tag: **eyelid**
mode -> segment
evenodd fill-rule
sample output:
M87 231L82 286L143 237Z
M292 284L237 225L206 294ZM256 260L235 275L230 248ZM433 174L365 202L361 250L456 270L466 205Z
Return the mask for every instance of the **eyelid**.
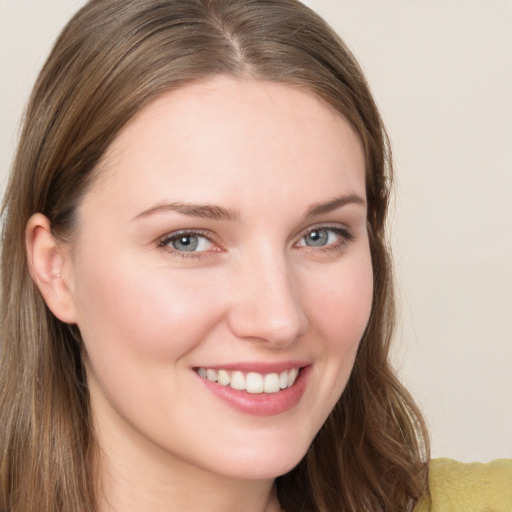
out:
M199 229L183 229L168 233L158 238L158 247L168 251L178 256L194 258L206 257L213 252L219 252L222 250L219 245L214 239L211 232ZM169 244L173 241L187 235L192 236L203 237L216 247L218 249L212 249L201 251L181 251L170 246Z
M344 225L336 224L325 223L323 224L316 224L307 228L301 232L297 240L299 241L305 237L305 236L314 231L325 230L335 232L349 239L353 239L354 236L349 228Z
M318 224L309 227L303 231L295 243L294 247L313 254L339 252L354 240L355 236L350 229L343 225L337 224ZM302 244L300 243L309 233L320 230L324 230L333 232L337 235L337 240L328 244L318 246Z
M210 256L214 253L224 252L222 246L215 240L215 236L208 230L196 229L183 229L170 232L162 236L157 239L157 246L175 255L187 258L204 258ZM346 226L338 224L315 224L302 231L293 246L302 250L316 252L338 250L342 247L351 242L355 237L352 233ZM187 235L192 236L203 237L213 244L214 248L201 251L181 251L170 246L171 241ZM337 235L338 239L334 242L325 245L317 246L311 246L300 243L306 236L316 230L325 230L333 232Z

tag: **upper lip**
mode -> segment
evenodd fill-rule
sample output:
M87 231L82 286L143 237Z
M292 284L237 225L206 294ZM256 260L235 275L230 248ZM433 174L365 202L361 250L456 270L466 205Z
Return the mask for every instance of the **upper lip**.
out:
M310 363L303 361L284 361L280 362L244 362L220 364L208 364L195 367L216 370L238 371L247 372L252 372L264 374L274 373L278 373L296 368L301 368L309 365Z

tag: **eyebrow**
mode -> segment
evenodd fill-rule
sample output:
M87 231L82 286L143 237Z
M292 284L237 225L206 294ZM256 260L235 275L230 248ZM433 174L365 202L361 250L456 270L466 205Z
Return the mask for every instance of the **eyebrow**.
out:
M328 213L344 206L348 204L355 204L359 205L366 206L366 201L360 196L354 193L352 193L333 198L326 202L316 203L312 205L307 209L305 217L306 218Z
M133 220L144 218L155 214L176 213L192 217L214 220L219 220L235 222L240 220L240 214L237 210L209 204L200 204L177 202L159 203L155 205L135 216ZM304 217L305 219L327 213L331 212L348 204L353 204L366 205L365 199L358 195L353 193L334 198L326 202L315 203L309 206Z
M199 204L176 202L169 203L159 203L137 215L133 220L150 216L154 214L161 214L174 212L184 215L198 218L215 220L238 221L240 217L239 213L235 210L229 209L214 205L204 204Z

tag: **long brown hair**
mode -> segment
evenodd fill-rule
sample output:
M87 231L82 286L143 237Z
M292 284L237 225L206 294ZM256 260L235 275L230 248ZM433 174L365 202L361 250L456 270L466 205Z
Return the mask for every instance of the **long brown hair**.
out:
M30 277L24 245L24 229L31 214L39 211L48 217L56 238L72 236L77 206L95 175L100 159L126 122L162 93L216 74L279 82L308 90L330 104L353 125L365 148L369 231L374 277L374 296L371 316L346 389L303 460L291 472L276 479L276 487L281 506L286 512L314 512L411 510L426 486L427 435L420 413L390 367L388 354L394 319L393 287L385 227L392 168L388 139L365 79L351 52L321 18L295 0L92 0L76 14L61 34L37 80L29 104L3 207L0 390L0 509L4 512L94 511L97 491L92 464L94 447L85 372L82 364L80 334L75 326L64 324L51 314Z

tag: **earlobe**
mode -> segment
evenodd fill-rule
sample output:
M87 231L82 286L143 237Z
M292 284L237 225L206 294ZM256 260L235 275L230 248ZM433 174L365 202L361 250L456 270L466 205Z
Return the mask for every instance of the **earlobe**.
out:
M27 224L25 235L28 264L31 276L42 295L47 305L54 315L62 321L68 323L76 323L76 318L69 251L56 240L51 231L50 223L47 217L38 213L31 216Z

